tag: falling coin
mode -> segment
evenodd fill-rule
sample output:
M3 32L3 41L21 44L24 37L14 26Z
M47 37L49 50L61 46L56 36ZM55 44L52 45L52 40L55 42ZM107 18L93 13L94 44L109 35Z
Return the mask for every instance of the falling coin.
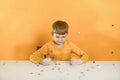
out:
M111 54L114 54L114 51L111 51Z
M112 24L112 27L114 27L114 24Z
M80 34L80 32L77 33Z

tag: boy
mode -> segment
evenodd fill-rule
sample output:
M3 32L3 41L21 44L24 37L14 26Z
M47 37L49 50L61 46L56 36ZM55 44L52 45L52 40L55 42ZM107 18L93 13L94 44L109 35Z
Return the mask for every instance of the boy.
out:
M80 64L84 63L88 61L89 57L86 53L79 49L78 47L68 40L66 40L66 38L68 34L68 24L64 21L59 21L61 20L54 22L52 26L53 28L52 32L53 40L52 40L48 42L44 45L43 46L43 47L33 53L30 57L30 61L31 61L37 64L48 65L50 65L51 61L54 60L58 60L67 61L69 60L72 65L75 64Z

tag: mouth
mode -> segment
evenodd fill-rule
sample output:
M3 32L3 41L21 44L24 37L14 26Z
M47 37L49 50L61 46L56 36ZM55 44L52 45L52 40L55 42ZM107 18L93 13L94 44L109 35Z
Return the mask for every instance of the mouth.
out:
M62 44L62 42L57 42L57 44Z
M63 44L60 42L56 43L59 44Z
M63 43L61 42L55 42L56 44L61 45Z

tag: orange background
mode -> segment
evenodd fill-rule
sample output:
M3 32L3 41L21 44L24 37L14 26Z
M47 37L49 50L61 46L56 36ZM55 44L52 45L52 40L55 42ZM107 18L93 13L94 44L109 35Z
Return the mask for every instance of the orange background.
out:
M39 45L41 46L52 38L51 33L51 26L54 21L59 20L65 20L69 25L70 26L68 39L69 38L71 40L89 55L91 60L95 59L98 60L120 60L120 8L120 0L0 0L0 60L26 60L28 59L30 54L31 54L36 50L36 46Z

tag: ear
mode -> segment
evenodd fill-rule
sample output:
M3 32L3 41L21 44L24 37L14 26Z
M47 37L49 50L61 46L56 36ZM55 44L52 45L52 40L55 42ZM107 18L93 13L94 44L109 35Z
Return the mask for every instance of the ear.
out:
M68 35L68 31L66 34Z
M52 37L54 33L53 34L53 30L51 33Z

